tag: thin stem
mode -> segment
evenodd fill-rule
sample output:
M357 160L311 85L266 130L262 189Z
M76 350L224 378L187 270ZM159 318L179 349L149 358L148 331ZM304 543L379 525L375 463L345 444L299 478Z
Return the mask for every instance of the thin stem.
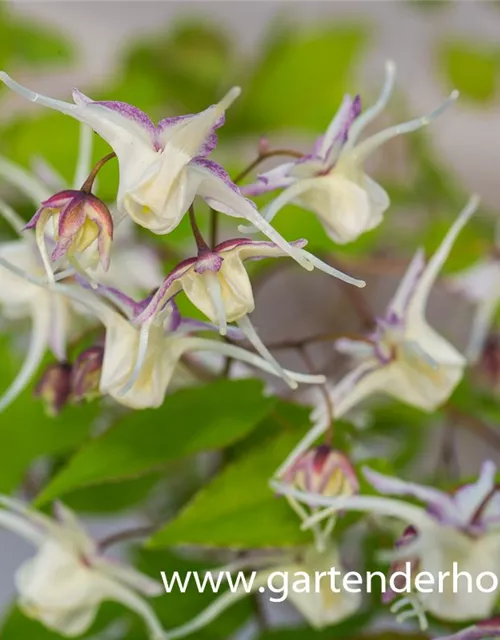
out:
M80 190L85 193L90 194L92 190L97 175L101 169L107 162L116 157L116 153L112 152L99 161L94 167L88 177L83 184Z
M217 245L218 241L219 217L219 212L211 208L210 211L210 245L214 250Z
M194 210L194 206L192 204L189 209L189 218L191 227L196 244L199 252L203 252L210 251L210 248L203 237L197 223Z
M99 541L98 546L100 551L104 551L110 547L118 543L139 538L149 537L156 529L156 527L150 525L130 529L115 533Z
M275 149L277 150L272 150L261 153L243 170L234 178L234 183L238 184L245 178L264 161L270 158L278 156L288 156L299 159L303 157L304 154L298 151L285 149Z
M286 340L266 345L270 349L276 350L295 349L301 349L305 346L311 344L325 342L333 342L342 339L347 339L372 344L372 341L368 338L360 334L352 333L327 333L303 338Z

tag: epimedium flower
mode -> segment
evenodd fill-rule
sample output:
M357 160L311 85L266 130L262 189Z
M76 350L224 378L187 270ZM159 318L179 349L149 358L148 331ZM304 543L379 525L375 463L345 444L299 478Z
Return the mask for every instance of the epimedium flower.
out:
M280 375L274 364L251 352L234 345L193 335L201 331L214 330L213 325L180 318L175 306L171 302L165 313L148 327L147 334L130 319L114 311L111 307L102 307L97 312L106 328L106 335L100 387L101 394L108 394L120 403L133 408L157 407L162 404L165 395L183 355L194 352L213 352L248 364L256 368L274 375ZM283 370L283 375L295 382L318 384L325 380L323 376L312 376Z
M447 258L458 234L478 207L478 197L473 197L454 222L441 244L427 264L422 250L417 251L383 317L377 320L376 330L363 341L344 339L337 341L336 346L342 352L352 356L357 364L349 372L328 390L330 401L327 406L322 395L317 393L317 405L312 415L313 427L280 468L278 475L326 431L330 423L332 408L334 417L339 418L370 395L377 393L387 394L403 402L428 412L432 412L447 400L463 375L468 360L462 354L428 324L426 318L427 300L439 272Z
M163 279L163 275L159 258L156 252L144 242L138 243L131 218L118 219L112 207L108 209L112 217L113 242L110 248L112 259L104 261L105 270L100 259L95 240L86 251L78 256L79 266L93 282L118 289L133 297L138 297L146 291L157 288ZM92 139L93 131L86 125L81 125L79 148L73 181L70 186L50 165L38 158L35 169L29 171L0 155L0 177L30 199L34 206L38 208L40 203L51 199L54 192L77 191L91 173ZM45 243L39 236L39 247L41 244L41 255L45 257L46 269L50 277L52 268L44 250L48 241L54 245L54 236L49 225L44 228ZM4 203L3 214L8 217L18 232L25 228L25 223L10 209ZM60 266L54 265L56 273L67 270L68 264L63 261Z
M285 240L258 212L254 204L245 198L220 165L207 157L217 144L216 129L223 124L225 111L240 94L240 89L235 87L217 104L198 114L165 118L155 125L146 114L134 106L119 101L94 101L76 90L73 93L74 104L46 97L21 86L2 71L0 79L10 88L29 100L71 116L93 128L113 149L118 159L120 175L117 202L119 211L127 214L138 224L158 234L167 234L178 225L197 195L205 199L212 208L227 215L245 218L305 268L311 271L315 266Z
M343 577L346 573L340 554L336 546L329 542L327 548L319 552L315 546L307 546L300 549L282 550L274 554L261 555L255 554L216 570L211 570L210 573L242 571L259 567L264 567L256 572L251 588L241 586L221 596L191 621L180 627L169 630L167 640L176 640L192 634L206 626L224 611L236 602L252 593L265 591L267 586L275 595L277 590L288 586L286 598L313 628L318 630L340 622L356 613L361 608L362 594L345 591L341 586ZM336 568L335 589L332 589L332 579L326 574L331 568ZM317 575L323 571L323 576L318 585Z
M193 304L206 315L209 320L218 326L221 335L226 335L228 323L237 322L247 338L260 355L274 365L279 375L283 376L292 387L296 386L292 380L288 379L283 370L259 337L248 316L255 309L255 304L251 282L243 261L286 256L280 247L273 243L243 239L232 239L221 243L211 250L200 234L192 210L190 213L194 232L198 247L198 256L184 260L169 274L147 305L136 319L137 323L144 326L145 330L167 303L182 290ZM357 286L364 286L364 282L345 275L331 267L329 273ZM300 240L291 244L303 251L306 241Z
M86 632L92 625L101 603L108 600L117 601L143 618L151 640L165 640L166 635L145 597L155 597L162 594L162 584L130 567L110 560L103 555L97 542L92 539L70 510L60 503L56 505L54 519L32 509L25 503L0 495L0 526L16 533L35 546L36 554L17 569L15 579L19 606L26 615L39 621L46 627L66 637L76 637Z
M387 141L399 135L414 131L428 124L443 112L459 96L456 91L439 107L429 115L384 130L360 142L359 137L369 123L377 117L387 104L394 84L395 68L392 62L386 64L386 79L378 101L363 113L360 96L346 96L324 135L317 140L311 153L293 161L281 165L259 176L258 182L243 189L247 195L256 195L278 189L285 189L266 209L264 215L269 222L288 203L293 202L317 215L330 238L337 243L344 244L355 240L363 233L379 226L390 203L388 195L382 187L366 174L363 166L368 157ZM242 227L247 233L252 228Z
M340 451L334 450L329 445L322 445L308 451L298 458L287 470L284 476L284 481L301 491L332 497L355 495L359 490L359 483L354 468L346 455ZM319 551L325 550L328 545L328 540L335 525L336 519L333 515L326 523L323 529L318 525L313 528L316 546ZM291 496L287 496L288 502L303 522L307 521L316 510L307 511L300 503Z
M40 208L25 228L30 229L35 229L38 244L50 279L53 280L53 273L46 251L44 235L45 227L51 218L55 219L54 229L55 243L51 256L52 263L59 260L68 254L72 255L85 252L96 240L98 245L98 253L100 264L105 271L109 269L111 243L113 239L113 221L110 211L104 203L91 193L81 190L66 190L55 194L43 202Z
M428 486L405 481L364 468L364 475L378 492L391 496L410 497L424 503L425 509L401 499L367 495L331 498L312 493L299 491L287 484L275 481L271 483L274 489L312 507L326 507L303 525L309 527L341 511L359 511L397 518L413 528L411 539L385 555L392 561L407 560L422 573L431 574L435 588L427 591L413 591L406 601L415 605L417 615L419 608L441 619L455 621L486 618L492 614L498 595L493 591L477 589L477 579L481 574L491 572L498 574L500 569L500 492L495 480L496 468L492 462L484 462L477 482L467 483L450 494ZM454 579L458 572L467 574Z

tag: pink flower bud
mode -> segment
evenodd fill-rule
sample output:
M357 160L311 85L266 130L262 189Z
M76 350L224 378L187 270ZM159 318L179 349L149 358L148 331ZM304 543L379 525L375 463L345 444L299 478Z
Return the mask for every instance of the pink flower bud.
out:
M354 470L346 455L327 446L323 445L309 451L299 458L286 474L284 479L300 490L329 497L348 496L357 493L359 489L359 484Z
M104 353L104 347L100 346L94 346L87 349L80 354L73 365L71 379L71 385L74 401L89 400L99 396L99 386L102 368Z
M44 228L50 219L57 216L55 227L56 245L52 253L52 262L57 260L68 253L83 253L96 239L99 258L102 266L106 271L109 267L110 248L113 237L113 219L107 206L97 197L84 191L70 190L65 190L54 195L45 201L25 228Z
M54 416L59 414L62 409L68 402L71 392L71 365L68 363L55 363L48 366L43 373L34 391L35 396L41 398L45 405L48 414Z

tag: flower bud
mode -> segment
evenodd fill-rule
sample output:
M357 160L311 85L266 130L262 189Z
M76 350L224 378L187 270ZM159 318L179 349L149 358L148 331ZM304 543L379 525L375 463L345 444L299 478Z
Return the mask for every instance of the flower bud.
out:
M410 577L413 577L418 570L419 563L419 559L415 557L409 557L404 559L393 562L389 570L389 578L398 573L394 578L394 587L399 590L405 589L406 584L405 571L407 562L410 562ZM399 549L408 545L417 538L418 534L417 530L411 525L409 525L395 543L395 548ZM401 591L394 591L391 587L383 593L382 600L386 604L391 602L398 596Z
M73 365L71 377L71 385L74 401L90 400L99 396L99 386L104 355L104 347L100 346L94 346L87 349L80 354Z
M45 405L46 410L49 415L54 416L58 415L62 409L67 404L71 391L71 372L72 368L69 363L55 363L48 366L43 373L34 391L35 396L41 398Z
M104 270L109 269L110 253L110 248L113 237L113 219L107 206L96 196L83 190L66 190L56 194L44 201L26 228L36 228L38 234L43 235L44 229L50 219L56 218L54 223L56 244L51 256L52 261L56 261L68 253L83 253L97 238L97 249L100 262Z
M285 475L285 479L299 489L306 492L319 494L328 497L349 496L358 492L359 486L355 471L347 457L342 453L332 449L325 444L307 452L298 459Z

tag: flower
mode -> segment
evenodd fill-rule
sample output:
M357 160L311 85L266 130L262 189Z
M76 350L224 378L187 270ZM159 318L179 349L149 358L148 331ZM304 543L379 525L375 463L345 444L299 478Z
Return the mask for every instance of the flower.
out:
M395 561L411 559L412 567L417 560L419 571L431 574L435 588L427 592L420 591L412 593L412 600L420 607L438 618L455 621L485 618L492 615L498 595L493 591L477 589L478 577L485 572L498 574L500 570L500 492L495 481L496 466L491 462L484 462L477 481L463 486L449 494L427 486L404 481L364 468L364 475L377 491L387 495L408 496L424 503L426 508L419 507L402 500L376 496L357 496L330 498L312 493L298 491L289 485L274 481L270 484L275 490L313 507L327 507L312 517L304 526L309 527L339 511L364 511L375 514L395 517L412 526L416 532L412 539L385 556ZM439 578L446 572L448 579Z
M52 217L56 220L54 226L56 243L50 259L55 262L70 253L71 255L83 253L97 240L99 261L105 271L109 269L111 244L113 239L113 220L110 212L106 205L94 195L86 192L82 190L65 190L57 193L42 202L42 204L26 227L28 229L35 229L37 242L50 279L53 280L53 275L45 246L44 233L47 224Z
M335 451L327 445L322 445L307 452L298 458L286 471L283 480L299 490L330 497L346 496L353 495L359 491L359 484L355 471L346 455L339 451ZM336 521L335 517L331 517L322 530L319 526L313 528L317 550L320 552L326 549ZM307 512L301 504L291 497L287 497L290 505L299 516L302 521L306 521L317 511L313 508L312 512Z
M59 413L69 400L71 393L71 374L72 368L70 364L66 362L50 364L44 371L38 383L35 388L35 396L40 398L44 401L48 414L54 416Z
M113 243L111 249L112 258L106 271L101 263L95 259L94 242L84 254L79 256L79 265L93 282L121 290L129 296L137 297L147 291L157 288L163 278L160 261L155 251L143 242L139 244L136 239L132 220L128 217L113 221ZM93 132L87 125L81 125L80 142L74 177L71 185L66 184L63 178L57 175L54 169L41 160L37 162L37 174L28 171L7 159L0 156L0 176L27 196L37 208L40 202L51 198L53 191L74 190L78 189L91 171L92 138ZM0 211L10 222L19 233L26 225L9 206L0 200ZM50 262L45 259L46 269L49 274L53 271ZM50 226L45 227L45 237L50 240ZM42 255L45 255L45 243L42 248ZM62 264L60 268L65 270L67 265ZM111 209L112 218L117 217Z
M364 341L343 339L336 342L338 349L355 357L357 365L329 389L330 406L326 406L322 395L318 394L317 406L312 415L313 427L287 459L278 472L280 474L329 427L331 407L336 418L340 417L368 396L377 393L387 394L405 403L431 413L446 401L460 380L467 363L466 358L428 324L425 315L428 296L442 266L448 256L457 236L478 206L478 197L473 197L457 218L435 253L425 266L423 250L417 251L383 317L377 320L377 330Z
M243 189L247 195L254 195L283 188L285 190L266 208L265 218L270 222L283 206L292 201L317 215L324 226L327 233L333 241L343 244L353 241L363 233L379 225L390 202L386 191L365 173L363 165L367 158L378 148L393 137L414 131L428 124L445 110L458 97L458 92L453 92L447 101L429 115L384 130L358 143L358 138L368 124L377 117L386 105L393 88L395 68L392 62L386 64L386 79L379 100L369 109L362 114L360 97L346 96L324 135L317 140L311 153L295 161L285 163L260 176L258 182ZM250 228L241 228L248 232Z
M285 375L283 370L259 337L247 315L255 309L253 291L249 276L243 264L245 260L285 256L283 250L272 242L258 242L246 239L234 239L223 242L211 250L204 242L196 228L199 247L198 256L182 261L169 275L136 320L140 324L152 322L168 301L183 290L191 302L206 315L209 320L218 325L221 335L227 335L227 323L236 321L250 342L261 356L269 361L273 365L280 376L284 377L292 387L296 385ZM364 286L364 282L346 276L336 269L330 268L329 273L358 286ZM291 244L300 249L307 243L304 239Z
M500 256L496 254L482 260L473 266L449 279L448 283L451 289L462 294L474 304L476 308L472 329L466 354L467 354L469 361L475 362L479 357L494 319L494 315L500 302Z
M356 613L361 605L361 593L343 590L342 583L345 571L337 548L331 542L325 550L319 551L311 545L299 550L283 551L276 555L254 555L217 570L210 570L211 575L223 572L228 573L258 566L268 567L256 572L250 589L241 587L221 596L199 615L183 626L169 630L167 640L176 640L192 634L207 625L231 605L253 592L263 592L267 589L282 596L282 600L288 599L314 629L321 629L340 622ZM335 570L334 581L327 575L331 568ZM324 578L318 584L317 575L322 571ZM293 588L289 583L293 579Z
M162 119L157 126L139 109L126 103L114 101L94 101L78 91L73 92L74 104L53 99L31 91L14 81L5 72L0 72L0 79L10 88L29 100L69 115L93 128L113 149L118 159L120 175L117 202L119 211L127 214L138 224L157 234L166 234L175 229L193 202L196 195L201 196L216 210L228 215L245 218L309 271L314 268L311 262L285 241L258 212L253 204L244 197L221 166L207 157L217 144L216 129L223 124L225 111L240 94L240 89L235 87L217 104L198 114Z
M98 545L87 533L75 517L73 513L61 504L57 504L54 519L31 509L22 502L0 495L0 504L5 508L0 511L0 525L20 535L36 547L36 555L18 568L15 577L16 588L19 594L19 606L26 615L38 620L46 627L66 637L76 637L86 632L91 626L101 603L107 600L117 601L135 612L143 618L152 639L161 640L166 637L152 609L142 596L159 596L162 592L162 585L136 570L107 559L101 553Z
M345 454L326 445L322 445L303 454L287 471L284 480L300 490L316 493L330 497L346 495L353 495L359 491L359 483L354 470L349 460Z

